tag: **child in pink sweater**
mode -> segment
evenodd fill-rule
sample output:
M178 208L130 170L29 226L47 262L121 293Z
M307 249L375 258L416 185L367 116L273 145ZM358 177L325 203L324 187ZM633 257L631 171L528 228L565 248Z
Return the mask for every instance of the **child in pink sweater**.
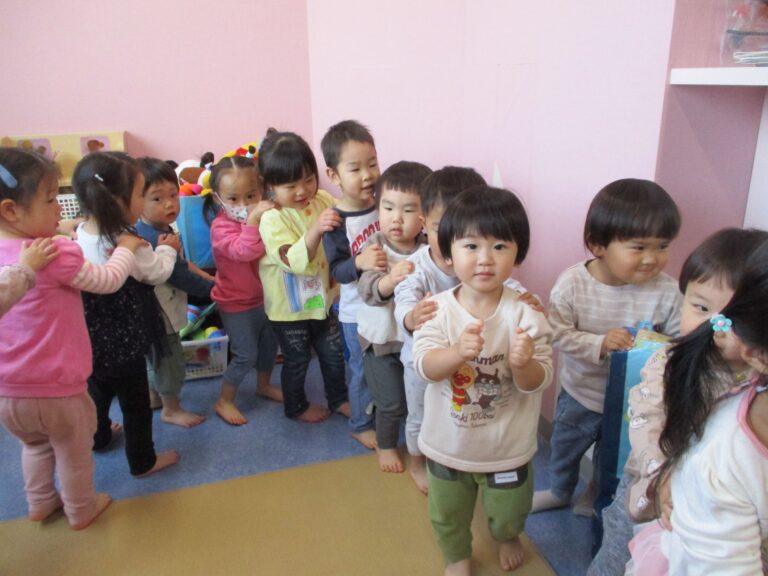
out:
M124 283L134 263L133 251L145 242L137 237L123 236L106 265L97 266L87 262L77 244L66 239L42 240L56 233L61 210L57 201L58 181L55 165L38 154L11 148L0 149L0 267L7 267L3 275L11 278L21 270L25 278L14 294L4 292L0 330L0 423L22 442L22 463L30 520L41 521L62 506L72 529L86 528L111 502L109 495L96 493L93 484L93 461L91 450L96 423L95 407L87 392L86 382L92 366L91 347L84 316L80 290L102 293L114 292ZM54 471L59 478L60 492L54 482ZM37 268L37 275L31 279L29 270ZM18 291L26 288L26 294L19 299Z

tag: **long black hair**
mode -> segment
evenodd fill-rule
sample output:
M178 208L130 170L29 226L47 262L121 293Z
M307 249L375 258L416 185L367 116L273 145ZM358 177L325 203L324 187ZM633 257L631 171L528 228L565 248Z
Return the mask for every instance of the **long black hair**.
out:
M722 374L728 369L715 343L715 332L710 322L705 322L691 333L676 340L669 353L664 376L664 400L666 411L666 422L660 437L660 446L667 459L664 470L670 470L686 452L692 442L701 437L708 417L723 389ZM732 298L720 313L733 323L730 328L741 341L763 353L768 353L768 241L764 237L752 250L748 256Z

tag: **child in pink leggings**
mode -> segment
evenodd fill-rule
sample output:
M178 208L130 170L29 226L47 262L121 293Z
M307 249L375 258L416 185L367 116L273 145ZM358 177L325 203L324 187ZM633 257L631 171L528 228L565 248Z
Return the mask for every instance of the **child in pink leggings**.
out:
M96 493L93 482L94 466L91 451L96 424L95 407L87 392L86 382L92 367L91 348L84 317L81 290L103 293L114 292L124 283L134 263L133 251L145 242L136 237L126 236L103 267L87 263L77 243L61 238L46 240L56 233L61 211L57 201L58 181L55 165L40 155L13 148L0 148L0 282L4 287L0 305L0 423L22 442L22 467L31 521L42 521L62 506L72 529L86 528L111 502L109 495ZM59 493L54 482L55 472L62 488Z

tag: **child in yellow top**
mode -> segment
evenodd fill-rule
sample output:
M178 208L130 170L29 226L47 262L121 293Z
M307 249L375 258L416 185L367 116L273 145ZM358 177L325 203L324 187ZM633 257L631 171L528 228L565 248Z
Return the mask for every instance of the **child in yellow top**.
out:
M309 145L295 133L271 131L264 140L259 151L259 169L268 196L278 207L263 214L260 224L260 233L267 255L260 260L259 271L264 291L266 313L273 326L284 357L281 378L286 416L313 423L323 421L334 411L349 415L342 342L337 319L328 312L337 291L331 284L328 265L322 243L322 234L340 226L340 215L332 209L336 201L329 193L318 189L318 173L316 161ZM317 353L323 376L328 408L309 403L304 392L304 384L312 349Z

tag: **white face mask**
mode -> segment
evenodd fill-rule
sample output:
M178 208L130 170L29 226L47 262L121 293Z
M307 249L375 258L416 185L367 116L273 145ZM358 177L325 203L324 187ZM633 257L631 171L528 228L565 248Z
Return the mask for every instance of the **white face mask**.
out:
M228 217L238 223L244 223L247 221L248 211L248 206L241 204L235 206L229 205L224 202L217 193L216 196Z

